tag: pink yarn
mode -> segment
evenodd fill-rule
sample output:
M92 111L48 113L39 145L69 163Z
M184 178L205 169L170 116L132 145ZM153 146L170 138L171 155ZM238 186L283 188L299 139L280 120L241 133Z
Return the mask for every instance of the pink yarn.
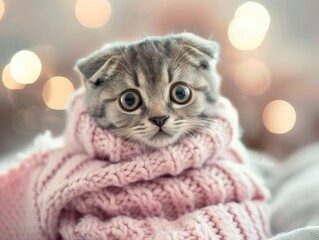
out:
M84 101L83 90L79 90L74 97L69 108L69 119L65 133L65 143L63 147L45 151L35 150L32 154L19 168L0 178L0 238L4 240L47 240L66 239L70 240L127 239L250 239L266 239L269 233L265 191L250 174L244 166L242 151L238 144L237 113L227 99L221 98L216 107L215 125L202 131L195 137L182 141L175 145L155 150L144 146L129 143L98 127L88 113Z

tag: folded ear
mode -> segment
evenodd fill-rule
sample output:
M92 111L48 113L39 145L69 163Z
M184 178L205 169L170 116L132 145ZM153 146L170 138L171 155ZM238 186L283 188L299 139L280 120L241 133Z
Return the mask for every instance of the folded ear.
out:
M189 52L187 52L191 55L198 55L198 54L211 60L213 60L217 61L219 58L219 44L216 42L209 40L203 38L191 33L186 32L175 35L175 37L184 48L188 48Z
M80 73L83 77L86 84L89 83L95 85L100 85L112 72L115 68L115 63L116 63L115 59L116 55L112 47L105 47L93 53L87 57L86 58L82 58L77 61L75 66L75 70L79 71Z

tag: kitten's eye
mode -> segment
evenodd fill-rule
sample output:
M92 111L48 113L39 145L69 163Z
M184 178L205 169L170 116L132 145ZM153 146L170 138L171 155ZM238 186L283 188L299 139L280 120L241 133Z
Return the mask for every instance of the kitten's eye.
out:
M171 100L179 104L184 104L188 102L191 98L191 91L189 87L186 84L180 83L172 87L170 94Z
M137 109L141 104L141 99L140 95L137 91L131 90L130 90L123 93L120 98L120 104L123 109L127 111L133 111Z

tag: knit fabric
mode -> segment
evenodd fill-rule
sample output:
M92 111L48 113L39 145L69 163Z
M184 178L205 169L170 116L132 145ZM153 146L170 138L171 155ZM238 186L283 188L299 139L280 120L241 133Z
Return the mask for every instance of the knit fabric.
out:
M65 239L69 240L140 239L206 239L221 239L225 240L246 239L266 239L269 233L265 190L244 166L244 150L238 140L238 125L237 114L230 102L221 97L217 104L213 125L194 136L167 147L155 149L125 141L100 128L88 114L84 99L84 91L80 90L75 94L69 108L68 122L64 136L65 142L63 147L47 150L35 149L23 164L0 178L0 238L4 240L50 240Z

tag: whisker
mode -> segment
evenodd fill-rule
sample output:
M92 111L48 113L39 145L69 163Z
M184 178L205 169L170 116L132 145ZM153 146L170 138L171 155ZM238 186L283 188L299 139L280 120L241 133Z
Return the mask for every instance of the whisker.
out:
M113 59L110 59L110 61L113 61L123 66L126 70L129 75L132 76L131 70L130 72L129 70L125 65L120 62Z
M199 46L201 45L196 45L192 46L187 44L185 44L185 47L187 47L191 49L189 50L183 54L184 55L180 58L179 59L174 66L178 64L187 53L194 51L202 55L207 55L205 56L209 57L208 55L199 50L199 48L195 46ZM207 60L204 58L197 58L194 60ZM186 63L191 60L191 59L187 61L182 65L182 66ZM180 69L181 65L179 68L175 69L176 70Z
M128 60L126 56L122 50L121 47L118 47L121 52L127 63L130 67L132 70L132 67Z
M181 68L187 63L193 60L206 60L203 58L193 58L188 60L184 62L183 63L183 64L179 66L174 70L177 71Z
M174 60L173 65L172 63L172 68L174 68L175 64L176 61L179 56L184 43L185 38L183 37L181 45L175 59Z
M146 125L144 124L139 124L139 125L129 128L124 128L116 129L113 131L115 135L116 135L122 138L126 143L129 148L134 147L135 144L140 144L145 145L141 139L145 138L147 134L149 131L145 130L148 128L142 126Z
M209 59L210 57L210 56L204 52L201 51L198 47L202 46L199 44L190 45L186 44L185 47L191 48L195 50L193 51L197 51L199 54L207 56Z
M194 49L192 49L187 51L177 60L176 65L180 62L187 53L194 51ZM187 46L186 44L185 46Z

